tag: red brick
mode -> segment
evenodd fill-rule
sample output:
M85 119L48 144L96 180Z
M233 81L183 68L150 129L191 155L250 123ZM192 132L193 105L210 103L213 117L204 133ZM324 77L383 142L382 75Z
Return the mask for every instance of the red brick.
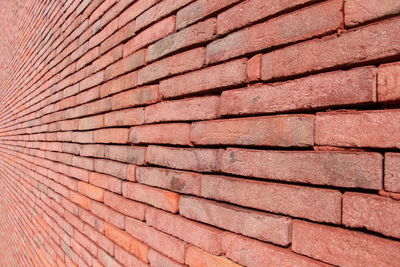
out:
M225 267L239 267L241 266L237 264L224 257L212 255L201 249L191 245L187 247L185 255L185 262L188 266L195 267L210 267L214 266Z
M125 198L113 193L109 192L105 192L104 199L104 204L123 214L137 219L144 220L146 206L142 204Z
M136 257L130 253L123 249L118 246L115 246L114 253L115 254L114 256L116 260L125 266L145 267L146 266L148 267L149 265L143 262Z
M98 59L93 62L92 69L94 72L105 68L121 58L122 58L122 54L123 48L122 46L115 47L115 48L103 55Z
M115 259L103 250L99 250L98 252L97 259L100 263L101 261L102 266L117 267L122 267Z
M376 68L372 67L364 67L362 68L357 68L347 71L338 71L314 75L286 82L252 86L236 90L232 90L224 91L221 96L221 115L234 114L252 114L271 113L289 111L306 110L324 107L350 105L376 102Z
M165 124L160 124L137 126L130 128L130 140L132 144L147 144L151 143L158 144L184 145L190 145L190 140L191 125L187 123L169 123Z
M153 164L170 168L198 171L208 172L217 171L220 169L220 161L223 151L224 150L218 149L185 148L166 147L150 145L147 150L146 157L146 162Z
M149 226L145 223L131 218L126 218L126 231L133 236L138 239L144 242L154 249L159 251L163 251L164 254L174 260L180 263L184 262L186 243L182 241L164 233L157 230Z
M144 164L145 158L146 149L145 147L135 146L121 146L109 145L105 147L105 158L107 158L128 163L132 163L141 165Z
M125 57L118 61L107 67L105 71L105 79L108 80L116 77L120 75L134 70L143 65L144 65L145 61L145 51L142 49L126 57Z
M178 211L179 201L179 194L172 192L156 188L150 187L145 185L134 183L124 182L122 188L123 196L131 199L137 201L143 202L156 207L175 213Z
M180 100L165 101L149 106L145 108L145 121L148 123L160 122L165 121L185 121L202 120L213 119L219 117L219 110L220 100L219 96L205 96L203 97L187 98Z
M379 153L320 151L309 152L303 151L272 151L252 150L228 148L224 154L222 164L222 171L229 173L247 176L288 181L337 186L340 187L351 187L371 189L381 189L382 185L382 157ZM281 168L283 163L286 168Z
M109 98L105 98L92 102L88 103L84 105L87 111L87 115L95 114L104 112L112 110L111 109L111 97L107 97Z
M345 12L345 24L350 26L354 26L368 21L375 20L379 18L400 13L400 3L395 0L380 0L382 1L374 0L365 1L361 0L344 0L345 4L344 8Z
M214 1L202 0L198 0L193 3L183 8L178 12L177 17L177 29L183 28L193 23L214 13L235 3L241 0L226 0Z
M384 188L389 191L394 192L400 193L400 154L398 153L385 153L385 160L384 171L385 169L384 178Z
M94 164L94 171L107 174L124 179L127 179L127 174L126 176L127 170L127 164L122 163L114 161L102 159L95 159ZM102 157L105 157L105 152L104 150L104 156Z
M91 172L89 178L89 183L97 186L111 191L117 193L121 193L122 188L122 184L121 180L109 175L97 173L95 172Z
M76 63L76 70L80 70L83 67L87 65L92 63L94 60L100 56L100 52L99 47L94 47L81 57L80 57Z
M391 57L399 54L400 50L400 32L395 30L400 27L400 19L396 18L344 33L338 37L332 36L321 39L312 40L270 52L264 55L262 61L262 79L267 80L285 77L323 70L335 67L348 65Z
M128 143L129 139L129 129L119 128L110 128L108 129L103 129L97 130L93 132L93 139L95 143L120 143L125 144L123 143Z
M315 143L319 145L325 145L345 147L366 147L389 148L400 148L400 110L394 109L390 110L366 111L342 112L338 112L318 113L316 117L315 126Z
M107 222L112 224L117 227L121 229L124 229L124 224L125 216L119 213L99 202L93 201L92 200L91 208L91 212L96 216L102 219Z
M81 130L86 130L99 128L103 128L104 126L104 115L95 115L97 116L84 117L86 118L79 119L78 129Z
M123 48L123 44L122 43L126 40L132 37L135 33L134 29L135 27L135 21L132 21L127 24L121 25L119 25L120 29L114 33L100 44L100 52L103 54L108 51L115 46L120 44L121 50L121 58L122 56ZM121 19L124 19L121 14L118 18L118 23L120 23ZM128 8L127 10L124 11L128 11Z
M77 204L83 208L87 210L90 210L91 206L91 200L88 198L78 193L71 191L69 196L69 200Z
M385 64L380 66L378 70L378 102L388 102L400 100L400 63Z
M81 156L88 157L100 157L98 158L104 157L104 147L103 145L93 144L87 144L83 145L80 145L79 148L79 153Z
M93 87L103 82L105 78L105 74L104 71L100 71L88 77L80 82L80 90L82 91L91 87Z
M229 62L178 76L166 80L160 81L160 93L163 98L168 98L192 94L195 93L211 91L220 88L242 84L247 81L246 65L247 59L240 59Z
M99 85L88 90L82 92L77 95L76 96L76 105L78 105L89 102L94 100L99 99L100 95L99 94L100 89Z
M88 170L93 171L94 169L94 163L92 158L83 157L73 156L72 160L72 164L73 166Z
M175 31L175 16L171 16L162 20L147 28L134 37L124 45L124 49L123 53L124 57L160 39ZM138 23L137 25L137 21L135 28L137 29Z
M261 64L262 54L257 54L249 59L247 63L247 74L249 81L257 81L261 79Z
M102 98L122 91L126 89L132 88L136 86L137 84L137 72L132 72L125 75L119 76L119 77L105 83L101 85L100 90L100 95Z
M162 78L181 73L197 69L202 67L205 62L205 48L197 48L192 50L175 55L158 61L146 66L138 71L138 83L143 84L157 80Z
M186 29L183 29L164 38L149 46L147 50L147 61L150 62L170 54L178 50L197 44L203 43L211 40L214 36L216 25L216 20L213 18L207 20L194 25Z
M121 230L116 227L115 227L110 224L106 223L105 226L105 235L117 244L127 251L138 257L140 259L145 262L148 262L147 253L148 255L149 248L147 245L141 242L127 233L127 232Z
M264 18L266 18L281 12L312 2L311 0L301 0L287 1L275 0L267 2L263 0L254 0L252 1L244 1L223 12L218 15L217 20L217 26L218 34L222 34L247 25Z
M146 185L158 187L178 192L187 194L200 195L201 183L201 175L197 173L180 171L160 168L148 167L138 167L136 170L136 180L140 183L146 184Z
M137 1L135 2L122 13L118 18L120 27L124 25L135 18L148 9L156 3L160 1L161 0L149 0L145 1Z
M252 26L231 34L224 38L215 41L207 46L207 62L212 63L247 54L256 51L298 41L307 39L312 37L319 36L335 31L340 27L343 21L341 8L342 10L343 0L330 0L301 10L271 19L263 23Z
M202 177L202 195L203 197L231 203L239 205L291 216L306 218L311 220L335 223L340 223L341 219L341 194L339 191L324 189L266 182L252 181L222 176L210 176L206 175Z
M386 197L357 193L345 193L343 199L343 224L349 227L364 228L368 229L368 230L384 234L384 235L396 238L400 238L400 230L398 226L400 223L400 215L398 212L400 209L400 202Z
M228 119L197 122L193 123L190 135L191 142L198 145L245 145L269 146L278 147L308 147L314 145L314 116L310 115L285 115L281 116L260 117L246 118Z
M144 108L135 108L133 109L123 110L111 112L104 115L104 123L106 127L121 126L128 126L144 124Z
M158 85L151 85L149 86L145 86L137 88L117 94L112 96L112 110L118 109L143 105L154 103L160 100L159 89Z
M104 194L105 190L93 185L86 183L78 181L78 192L86 196L95 200L103 202L104 200Z
M396 266L400 261L400 243L398 242L366 234L339 228L299 221L295 221L293 225L293 243L292 247L293 251L338 266Z
M180 214L190 219L202 222L243 235L284 246L290 245L291 240L291 220L288 218L260 212L248 210L234 206L192 197L182 196L180 200ZM191 243L200 247L199 244ZM210 252L214 254L211 250Z
M325 264L296 254L289 250L251 239L230 233L223 234L222 245L227 257L245 266L300 266L308 267L315 266L329 266Z

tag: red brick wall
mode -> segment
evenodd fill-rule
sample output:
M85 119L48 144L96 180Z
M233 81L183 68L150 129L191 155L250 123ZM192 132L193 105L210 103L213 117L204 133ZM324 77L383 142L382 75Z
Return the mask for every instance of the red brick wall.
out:
M156 267L195 266L209 267L220 266L400 266L400 0L163 0L60 0L4 1L0 2L1 11L0 102L0 266L152 266Z

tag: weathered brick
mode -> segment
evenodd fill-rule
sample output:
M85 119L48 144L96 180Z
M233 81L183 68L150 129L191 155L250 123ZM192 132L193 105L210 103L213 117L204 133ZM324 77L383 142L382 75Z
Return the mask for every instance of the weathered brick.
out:
M261 79L261 66L262 54L257 54L249 59L247 63L247 74L249 81L257 81Z
M149 251L148 258L149 256L150 265L156 267L182 267L185 265L180 264L173 260L156 251L152 249Z
M400 259L400 243L398 242L370 235L336 227L322 225L299 221L294 221L293 228L293 242L292 247L293 251L319 260L339 266L377 266L381 265L388 266L396 266Z
M158 124L138 126L132 127L130 130L130 142L133 144L147 144L151 143L156 144L187 145L190 145L190 141L191 125L186 123L168 123L166 124Z
M103 129L97 130L93 132L93 139L95 143L122 143L120 144L128 143L129 139L129 129L119 128L111 128L107 129Z
M327 266L326 264L298 255L289 250L251 239L230 233L225 233L222 238L222 245L227 257L245 266L302 266L306 267L315 266Z
M120 248L119 246L115 246L114 252L114 256L116 260L122 264L123 266L148 267L149 265L140 260L139 257L134 256L134 254L132 254L124 249Z
M197 48L192 50L175 55L155 62L142 68L138 72L138 84L143 84L157 80L162 78L181 73L197 69L202 67L205 62L205 48Z
M166 147L150 145L147 150L146 157L146 162L157 165L172 168L188 170L208 172L217 171L220 169L220 160L223 150L219 149L184 148Z
M124 45L124 49L123 53L124 57L160 39L175 31L175 16L171 16L162 20L147 28L135 36L129 41ZM137 28L137 22L135 28Z
M207 145L250 145L280 147L306 147L313 146L314 142L314 117L311 115L286 115L282 116L259 117L217 120L197 122L193 123L191 128L190 139L194 144Z
M124 229L124 224L125 216L108 207L101 203L100 202L92 201L91 208L91 213L102 219L106 222L110 223L117 227L121 229Z
M342 0L330 0L301 10L271 19L263 23L254 25L237 32L231 34L224 38L215 41L207 46L207 62L212 63L247 54L252 52L274 47L285 44L307 39L312 37L319 36L335 31L340 27L343 21L342 14Z
M146 86L132 89L112 96L112 110L118 109L137 106L154 103L160 100L159 89L158 85L149 85L151 86Z
M86 130L99 128L103 128L104 126L104 115L95 115L97 116L84 117L86 118L79 119L78 128L80 130Z
M104 194L105 190L93 185L79 181L78 184L78 192L90 198L103 202L104 200Z
M364 228L368 229L368 230L384 234L384 235L396 238L400 238L400 230L398 226L400 223L400 214L397 212L400 208L400 202L386 197L357 193L345 193L343 199L343 224L349 227Z
M97 173L95 172L91 172L89 178L89 183L100 187L111 191L117 193L121 193L122 189L122 184L121 180L112 176L104 174Z
M144 164L145 158L146 149L145 147L135 146L125 146L109 145L105 147L105 158L128 163L132 163L141 165Z
M248 210L234 206L197 198L183 196L180 200L180 214L190 219L203 222L212 225L240 234L280 245L286 246L290 244L291 240L291 220L288 218L260 212Z
M201 249L191 245L187 247L185 254L185 263L190 266L195 267L209 267L213 266L226 267L237 267L241 266L237 264L224 257L212 255Z
M399 54L400 50L400 33L396 30L400 25L400 19L395 18L383 22L344 33L338 37L332 36L320 39L312 40L294 45L265 54L262 60L262 80L268 80L296 75L329 69L335 67L344 66L381 59L392 57Z
M129 165L122 163L118 162L104 159L95 159L94 164L94 171L107 174L124 179L127 179L127 166ZM104 156L102 157L105 157L105 147L104 150Z
M192 94L195 93L211 91L230 86L242 84L247 81L246 65L247 59L240 59L229 62L178 76L166 80L160 81L160 93L163 98L168 98Z
M81 156L88 157L95 157L100 158L104 157L104 147L103 145L95 144L83 144L79 146L79 153Z
M134 70L143 65L144 65L145 61L145 50L142 49L126 57L125 57L118 61L107 67L105 71L105 79L108 80L116 77L120 75Z
M371 103L376 101L376 68L372 67L365 67L344 71L338 71L314 75L299 79L293 80L287 82L253 86L236 90L228 90L223 92L221 96L221 106L220 111L222 115L233 114L253 114L270 113L290 111L306 110L325 107Z
M103 97L111 95L115 93L117 93L127 89L135 87L137 84L137 72L132 72L118 77L114 79L102 84L100 88L100 96Z
M400 148L400 110L396 109L390 110L366 111L342 112L337 112L317 113L315 124L315 143L319 145L324 145L350 147L366 147L389 148Z
M150 123L166 121L185 121L202 120L213 119L219 117L220 96L205 96L204 97L186 98L181 100L163 101L159 103L149 106L145 108L145 119L146 123Z
M240 205L286 215L305 218L312 220L324 222L340 223L341 219L341 194L339 191L300 186L246 180L221 176L210 176L206 175L202 177L202 196L208 198Z
M400 13L400 3L395 0L385 0L381 1L375 0L370 0L366 1L360 0L344 0L345 22L346 25L353 26L369 21L378 19L385 16L392 15Z
M115 47L115 48L103 55L99 58L93 62L92 66L92 70L95 72L99 70L101 70L105 68L118 60L122 58L122 52L123 47L121 46L120 46Z
M134 108L132 109L128 109L106 113L104 116L104 125L105 127L126 126L130 126L144 124L144 109L142 108Z
M138 167L136 170L136 178L139 183L142 183L150 186L154 186L178 192L187 194L200 195L201 183L201 175L197 173L181 171L160 168L148 167Z
M394 192L400 193L400 154L396 153L385 153L384 178L384 188L389 191Z
M218 255L221 253L220 243L222 231L218 229L205 225L191 221L178 215L175 215L155 209L146 209L146 223L154 228L176 237L189 243L197 246L213 254Z
M400 63L394 63L390 64L386 64L379 66L378 73L378 102L389 102L396 101L400 100Z
M109 192L106 191L104 195L104 204L123 214L137 219L144 220L146 206L142 204L125 198L116 194Z
M149 46L147 49L147 61L150 62L172 53L180 49L191 46L196 44L203 43L212 39L215 33L216 21L215 19L208 19L208 20L201 22L190 27L186 29L181 30L166 37Z
M147 186L142 184L125 182L122 187L123 196L131 199L137 201L143 202L156 207L175 213L178 211L179 201L179 194L172 192L160 189Z

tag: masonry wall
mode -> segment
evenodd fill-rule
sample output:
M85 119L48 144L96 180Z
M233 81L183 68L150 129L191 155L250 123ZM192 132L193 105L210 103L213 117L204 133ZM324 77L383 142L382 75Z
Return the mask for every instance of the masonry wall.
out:
M2 1L0 53L0 266L143 266L166 267L189 266L214 267L255 266L400 266L400 12L399 0L196 0L58 0Z

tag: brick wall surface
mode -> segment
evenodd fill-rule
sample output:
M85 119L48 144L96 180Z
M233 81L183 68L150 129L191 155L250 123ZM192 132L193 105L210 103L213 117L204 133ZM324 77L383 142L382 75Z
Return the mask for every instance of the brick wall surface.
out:
M13 1L1 0L0 81L0 266L142 266L165 267L190 266L196 267L273 266L400 266L400 0L47 0Z

